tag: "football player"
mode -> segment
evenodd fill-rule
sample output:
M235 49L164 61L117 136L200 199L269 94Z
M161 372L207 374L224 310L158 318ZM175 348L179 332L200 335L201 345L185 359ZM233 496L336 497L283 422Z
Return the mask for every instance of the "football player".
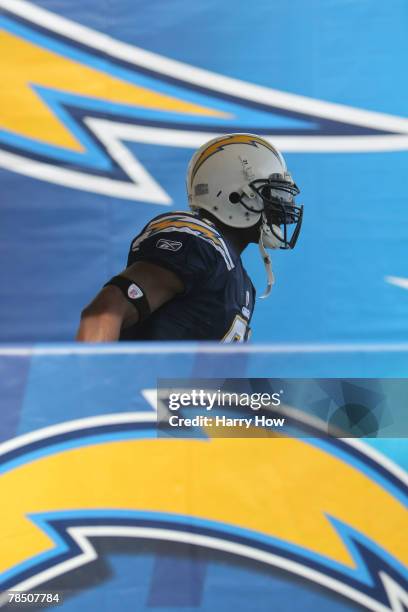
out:
M270 293L273 282L271 261L266 249L293 249L301 227L303 208L293 201L299 190L288 171L282 155L265 139L252 134L234 133L215 138L199 148L190 161L187 173L187 192L191 212L171 212L160 215L149 222L131 244L126 268L107 282L91 303L82 312L76 340L90 342L125 340L211 340L227 342L242 342L248 339L255 298L255 289L242 264L241 253L251 243L258 243L267 274L267 288L263 298Z

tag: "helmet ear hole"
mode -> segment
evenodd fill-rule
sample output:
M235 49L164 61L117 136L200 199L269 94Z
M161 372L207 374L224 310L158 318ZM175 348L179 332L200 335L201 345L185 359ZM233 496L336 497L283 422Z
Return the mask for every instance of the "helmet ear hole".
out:
M236 192L231 192L229 195L229 201L233 204L240 202L241 198L240 194Z

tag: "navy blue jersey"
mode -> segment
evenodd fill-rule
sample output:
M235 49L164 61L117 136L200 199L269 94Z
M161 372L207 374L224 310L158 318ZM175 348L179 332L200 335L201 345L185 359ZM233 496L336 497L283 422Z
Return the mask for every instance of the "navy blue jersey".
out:
M214 224L191 213L177 212L161 215L153 219L132 242L127 263L128 267L138 261L146 261L159 265L172 271L180 278L184 285L184 292L164 304L142 323L122 330L120 340L214 340L230 342L247 340L249 335L249 324L254 306L255 290L242 264L240 256L236 254Z

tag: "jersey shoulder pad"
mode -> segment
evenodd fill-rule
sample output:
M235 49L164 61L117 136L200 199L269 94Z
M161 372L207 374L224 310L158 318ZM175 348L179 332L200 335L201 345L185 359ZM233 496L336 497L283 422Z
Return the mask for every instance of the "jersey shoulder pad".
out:
M214 224L207 220L203 220L193 213L183 212L175 212L159 215L150 221L132 243L131 250L134 252L140 249L143 242L153 237L168 238L174 239L178 235L183 234L188 237L193 242L198 239L197 247L204 247L205 244L210 248L214 249L223 259L228 270L232 270L235 266L227 245L222 236Z

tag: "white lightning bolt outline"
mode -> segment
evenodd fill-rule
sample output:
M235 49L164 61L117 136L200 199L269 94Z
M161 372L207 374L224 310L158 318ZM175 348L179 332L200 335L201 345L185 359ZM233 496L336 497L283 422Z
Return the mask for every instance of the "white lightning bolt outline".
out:
M210 82L213 91L228 94L233 91L244 100L253 101L277 108L304 113L327 119L395 133L382 135L334 136L270 136L274 144L284 152L370 152L408 150L408 119L392 115L355 108L350 106L332 103L245 82L182 63L122 42L36 6L25 0L0 0L0 6L12 13L80 43L135 66L147 68L207 89ZM209 137L208 133L194 131L182 132L178 130L147 128L110 121L103 121L89 117L85 120L88 126L103 143L116 161L134 183L92 176L84 172L58 167L4 151L0 151L0 166L12 171L60 185L129 200L136 200L154 204L168 205L172 200L159 184L147 173L129 150L120 140L126 125L126 140L130 141L195 149L203 144Z

